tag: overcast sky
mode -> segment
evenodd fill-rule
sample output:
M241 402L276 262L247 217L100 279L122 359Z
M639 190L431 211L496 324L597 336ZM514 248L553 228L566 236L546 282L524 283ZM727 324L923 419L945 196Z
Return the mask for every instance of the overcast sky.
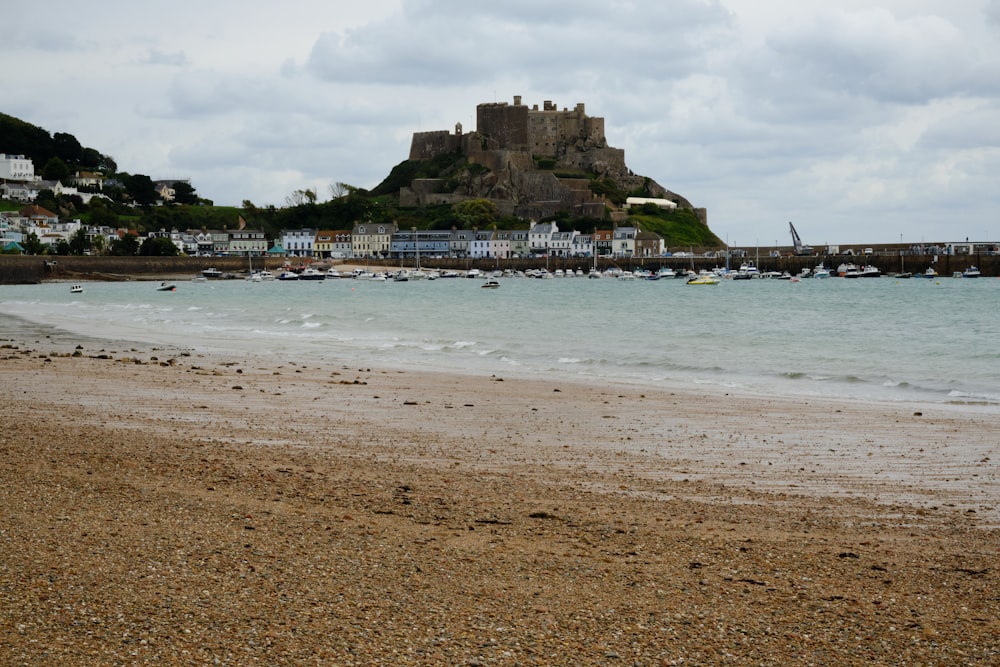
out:
M184 0L155 4L109 0L97 4L49 0L14 3L4 9L0 52L4 86L0 110L54 132L66 132L115 159L121 170L161 178L189 178L199 194L221 205L282 205L293 190L313 188L324 201L337 181L372 189L407 155L413 131L474 128L476 104L522 97L529 106L551 100L562 108L584 102L589 115L605 117L608 144L624 149L627 166L708 209L710 228L733 246L789 244L789 220L808 244L1000 239L1000 0L507 0L500 2L425 0L191 2Z

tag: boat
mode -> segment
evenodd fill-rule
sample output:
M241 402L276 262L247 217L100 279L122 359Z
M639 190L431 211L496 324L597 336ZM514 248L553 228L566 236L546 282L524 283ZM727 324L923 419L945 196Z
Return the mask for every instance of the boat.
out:
M202 274L205 278L222 278L222 271L214 267L203 269Z
M925 278L934 278L938 277L936 270L932 267L928 267L922 275Z
M977 278L981 277L981 271L974 265L969 267L962 272L962 278Z
M747 280L761 277L757 267L751 262L746 262L742 264L737 272L732 273L732 279L737 280Z
M299 275L293 271L287 269L282 271L277 275L277 280L284 281L290 281L299 279Z
M881 272L879 268L872 265L864 265L859 272L859 277L864 278L876 278L881 277Z
M256 274L260 279L262 281L272 281L276 279L276 277L273 273L266 269L260 271Z
M466 273L466 278L479 278L481 273L479 269L475 268L470 268Z
M70 287L70 292L73 293L83 293L83 289L82 285L76 284L75 284Z
M830 277L830 272L822 263L813 270L812 275L812 279L824 279Z
M685 284L690 285L716 285L720 283L720 280L716 277L710 274L699 274L692 276L687 280Z
M308 267L298 274L298 280L325 280L327 274L311 267Z
M409 273L405 269L401 269L392 275L392 280L395 282L409 282Z
M164 281L157 287L157 291L168 291L172 292L176 290L176 285L172 283Z
M326 272L326 279L339 279L346 276L337 269L331 266Z
M500 287L500 283L494 279L487 279L481 286L481 288L488 289L496 289Z
M676 275L675 271L669 267L662 267L657 271L657 275L662 278L674 278Z
M860 274L857 266L852 263L843 263L838 266L837 275L844 278L857 278Z

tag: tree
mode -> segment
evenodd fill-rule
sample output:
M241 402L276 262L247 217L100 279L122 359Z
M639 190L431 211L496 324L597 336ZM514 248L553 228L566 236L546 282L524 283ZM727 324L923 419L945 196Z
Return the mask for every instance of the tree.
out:
M43 254L45 248L36 233L32 231L22 240L22 247L24 248L25 254L34 255L38 255Z
M70 173L70 169L66 162L56 156L49 159L45 164L42 171L42 177L47 180L63 181L69 177Z
M91 248L91 243L86 231L83 227L80 227L72 234L69 240L69 253L76 255L82 255Z
M490 226L495 222L497 215L497 208L494 202L487 199L470 199L454 205L453 210L456 216L463 222L466 227L476 227L482 229Z
M139 245L138 237L131 233L127 232L111 242L109 249L109 254L117 256L134 256L137 252Z
M316 203L317 197L316 192L309 189L303 190L296 190L290 195L286 197L285 202L288 207L294 207L306 204L312 205Z
M129 195L139 206L147 207L152 205L159 199L152 179L148 176L140 174L133 175L126 175L122 180L124 186Z
M83 147L76 138L71 134L57 132L53 134L53 143L55 156L72 165L79 165L83 157Z
M139 254L143 256L177 256L179 252L176 245L167 237L148 237L142 244L139 250Z
M195 188L185 181L178 181L173 184L174 194L174 201L179 204L195 205L201 203L195 191Z

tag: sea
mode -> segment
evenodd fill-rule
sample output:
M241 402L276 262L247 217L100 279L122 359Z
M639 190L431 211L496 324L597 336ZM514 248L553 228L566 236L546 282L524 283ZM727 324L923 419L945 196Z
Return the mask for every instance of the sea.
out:
M175 292L157 291L158 282L84 282L84 293L71 294L68 283L0 286L0 319L47 329L70 338L128 341L212 354L256 355L284 362L343 364L347 366L430 370L503 377L566 379L598 385L621 384L744 395L842 399L950 406L956 409L1000 413L1000 279L912 278L723 281L718 285L687 285L679 279L644 280L500 278L499 289L482 289L482 279L459 278L388 283L343 279L252 283L244 280L177 281Z

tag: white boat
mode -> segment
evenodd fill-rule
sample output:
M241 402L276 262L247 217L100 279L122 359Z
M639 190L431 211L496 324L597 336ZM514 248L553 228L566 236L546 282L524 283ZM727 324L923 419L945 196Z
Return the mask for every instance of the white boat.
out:
M202 274L205 278L222 278L222 271L213 267L203 269Z
M299 279L299 275L293 271L287 269L282 271L277 275L277 280L284 281L290 281Z
M881 272L879 268L872 265L866 265L861 268L859 273L859 277L866 278L876 278L881 277Z
M176 290L176 285L170 282L164 281L157 287L157 291L168 291L172 292Z
M857 278L860 274L857 266L852 263L843 263L838 266L837 273L839 277L848 278Z
M327 274L311 267L308 267L298 274L298 280L309 280L318 281L325 280Z
M936 270L932 267L930 267L925 270L923 274L922 274L924 278L934 278L938 277Z
M822 264L820 264L813 270L812 274L812 278L817 279L822 279L829 278L831 274L829 270Z
M83 289L82 285L76 284L75 284L70 287L70 292L73 293L83 293Z
M260 280L265 282L268 281L272 281L276 279L276 277L273 273L266 269L260 271L255 275L259 276Z
M500 287L500 283L494 279L487 279L481 286L481 288L488 289L495 289Z
M962 273L962 278L977 278L981 277L981 272L977 267L973 265L966 269Z
M738 271L732 274L732 279L739 280L745 280L758 278L760 277L760 273L757 267L751 262L745 262L747 263L742 263Z
M466 276L468 278L480 278L480 270L476 268L472 268L467 271Z
M331 267L326 271L326 275L327 279L337 279L345 277L340 271L333 267Z
M672 278L676 277L676 272L672 268L668 267L661 267L656 274L663 278Z
M394 273L392 278L394 282L408 282L410 278L409 272L403 269L401 269L395 273Z

